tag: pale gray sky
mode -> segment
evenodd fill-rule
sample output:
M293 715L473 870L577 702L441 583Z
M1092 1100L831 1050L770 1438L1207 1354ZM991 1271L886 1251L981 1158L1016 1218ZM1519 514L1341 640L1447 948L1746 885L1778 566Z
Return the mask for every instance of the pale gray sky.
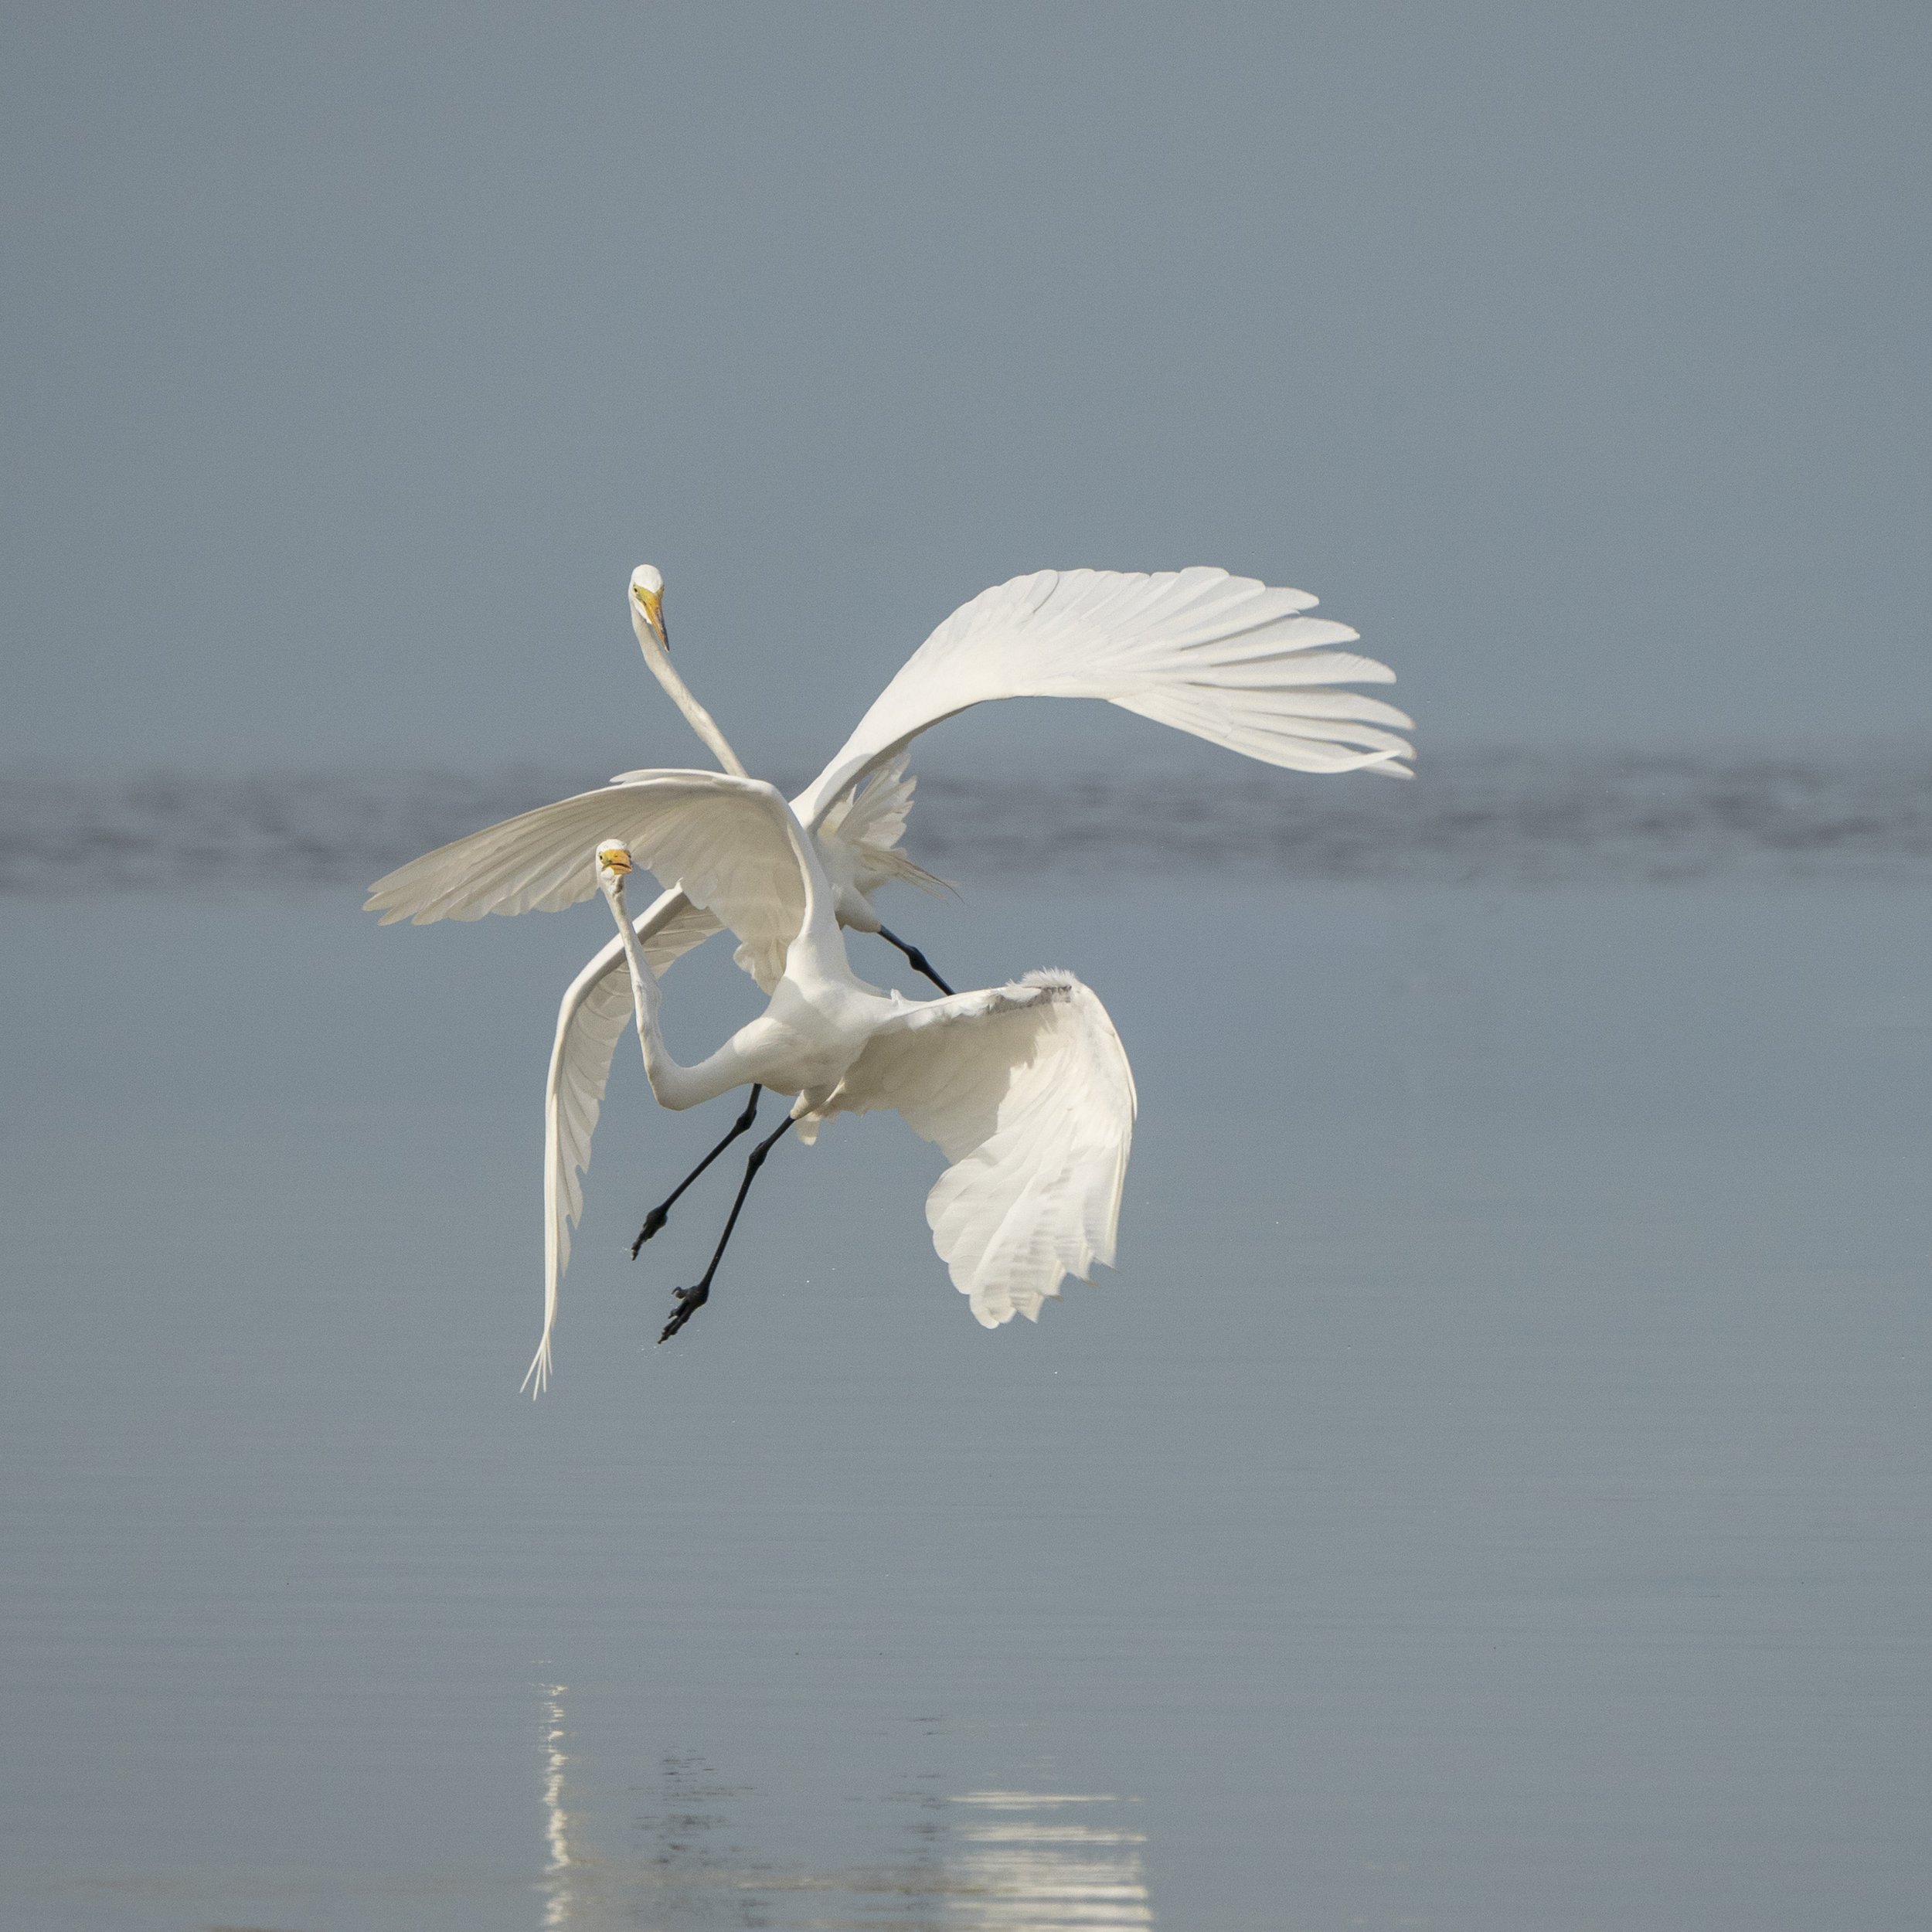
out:
M7 10L0 114L8 231L6 686L0 755L128 764L692 756L637 662L622 607L631 565L660 564L686 670L754 764L795 771L825 752L927 628L982 584L1043 563L1153 567L1209 561L1311 589L1396 668L1427 743L1558 737L1636 745L1923 729L1928 716L1932 12L1922 4L1110 5L119 6L60 2Z

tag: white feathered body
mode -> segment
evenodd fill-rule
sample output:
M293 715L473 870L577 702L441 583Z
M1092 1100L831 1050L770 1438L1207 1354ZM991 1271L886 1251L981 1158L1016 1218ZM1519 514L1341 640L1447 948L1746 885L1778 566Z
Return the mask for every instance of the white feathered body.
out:
M799 934L796 852L729 848L713 835L725 821L693 794L691 819L651 867L671 887L634 923L648 968L658 973L726 923L739 936L738 961L777 999L708 1065L797 1096L807 1131L824 1115L893 1106L952 1161L927 1202L936 1244L982 1323L1035 1315L1063 1276L1109 1260L1135 1100L1124 1055L1098 999L1069 975L1036 975L1014 985L920 1005L876 992L833 968L821 986L802 958L787 987L787 949ZM927 727L976 704L1019 695L1100 699L1260 761L1305 772L1407 774L1405 714L1347 685L1392 681L1384 665L1336 648L1356 638L1349 627L1307 615L1316 600L1305 594L1200 567L1176 572L1039 571L991 588L955 611L900 670L831 762L787 813L840 924L877 931L871 894L889 879L940 885L898 849L913 792L906 748ZM369 905L391 920L468 919L576 903L596 889L584 855L594 838L638 838L664 801L644 794L668 774L639 773L442 848L377 883ZM614 940L577 976L560 1009L546 1094L545 1180L546 1338L613 1052L631 1013L624 946ZM972 1018L981 1041L957 1051L927 1041L922 1082L893 1074L919 1031ZM679 685L674 694L709 743L716 727ZM869 1027L872 1036L849 1066L835 1069L842 1053Z
M727 1046L743 1070L743 1079L781 1095L797 1097L796 1114L803 1120L818 1114L843 1079L868 1040L907 1002L823 971L808 948L796 946L764 1012L740 1029Z

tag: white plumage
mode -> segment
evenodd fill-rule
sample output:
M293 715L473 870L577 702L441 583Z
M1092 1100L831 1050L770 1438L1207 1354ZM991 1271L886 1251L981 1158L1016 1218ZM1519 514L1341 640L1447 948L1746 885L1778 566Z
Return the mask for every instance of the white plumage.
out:
M1036 572L986 590L947 618L900 670L817 781L795 801L801 818L810 826L853 783L883 765L930 726L980 702L1026 696L1100 699L1270 764L1318 773L1400 765L1413 749L1388 728L1410 729L1411 720L1393 706L1335 686L1393 681L1393 673L1375 660L1322 648L1355 641L1359 634L1345 624L1303 616L1318 600L1307 594L1201 567L1153 574L1084 570Z
M1066 1275L1090 1281L1094 1264L1114 1265L1117 1222L1138 1099L1126 1054L1099 998L1070 973L1031 972L1015 985L917 1005L877 1030L823 1107L825 1114L893 1109L952 1163L929 1194L926 1213L937 1250L981 1325L995 1328L1018 1313L1033 1320Z
M888 879L937 886L899 849L914 787L905 769L910 742L932 725L981 702L1028 695L1101 699L1264 762L1319 774L1368 769L1406 777L1410 719L1394 706L1345 687L1393 681L1386 666L1340 649L1359 634L1345 625L1308 615L1317 601L1306 594L1199 566L1176 572L1039 571L988 589L954 612L899 670L831 762L791 805L811 838L841 924L878 931L871 896ZM466 918L575 903L596 889L583 853L590 839L630 837L640 772L451 843L379 880L368 903L384 920ZM554 1306L611 1060L632 1004L622 941L614 938L571 983L561 1005L546 1086L546 1306ZM757 840L742 855L692 846L693 878L673 870L675 884L634 921L650 968L659 974L720 925L705 905L723 893L736 908L740 961L768 993L777 988L803 901L799 868ZM631 580L633 624L652 671L729 774L745 769L670 662L658 573L643 566ZM1015 1251L991 1238L969 1264L941 1246L953 1272L987 1283ZM1016 1114L1001 1131L1003 1159L1037 1158L1043 1129L1028 1138Z
M927 1202L936 1247L982 1325L995 1327L1019 1313L1033 1319L1069 1272L1087 1278L1096 1261L1111 1263L1136 1104L1131 1074L1114 1029L1098 999L1069 974L1035 974L1015 984L920 1003L867 985L852 973L814 842L771 787L725 773L637 774L625 789L629 839L604 838L585 863L607 893L618 925L647 1075L661 1104L683 1109L750 1083L795 1097L791 1117L808 1128L836 1113L896 1109L951 1162ZM624 905L622 871L633 855L661 878L677 877L733 930L745 909L763 910L763 855L781 837L792 853L801 911L767 1010L693 1068L672 1060L658 1026L659 985ZM540 1391L549 1374L558 1295L555 1274L546 1286L543 1335L529 1375ZM741 870L706 863L727 849L753 855ZM745 876L759 879L759 891L738 889Z

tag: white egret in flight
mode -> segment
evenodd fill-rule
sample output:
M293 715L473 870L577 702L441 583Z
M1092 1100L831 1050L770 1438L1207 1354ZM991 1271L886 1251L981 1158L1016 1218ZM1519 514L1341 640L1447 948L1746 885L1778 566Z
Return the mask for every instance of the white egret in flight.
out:
M905 772L909 746L926 729L980 702L1015 696L1100 699L1266 763L1324 774L1366 769L1407 777L1409 718L1396 707L1345 686L1394 681L1384 665L1339 648L1359 635L1347 625L1306 614L1317 603L1308 594L1198 566L1176 572L1039 571L988 589L953 613L900 669L833 759L791 806L816 850L838 923L885 937L945 991L922 953L883 928L871 896L888 879L937 886L899 849L914 787ZM378 880L366 904L388 923L563 908L597 889L583 855L587 840L630 838L625 793L638 774L624 774L605 788L541 808L437 849ZM546 1087L546 1306L553 1306L582 1204L582 1182L616 1044L632 1015L625 951L614 938L572 982L560 1008ZM660 573L644 565L630 581L632 623L650 668L728 774L743 777L746 768L671 662ZM682 879L634 920L647 962L658 975L723 923ZM739 961L768 994L776 990L795 923L781 907L775 896L740 909ZM757 1088L726 1137L646 1220L632 1253L658 1230L678 1196L754 1119Z
M772 1145L794 1125L808 1140L831 1115L891 1108L940 1148L951 1163L927 1199L935 1247L982 1325L997 1326L1019 1312L1032 1318L1069 1272L1086 1279L1096 1261L1111 1265L1136 1104L1132 1077L1117 1034L1099 999L1069 974L1039 972L1011 985L918 1002L865 984L852 971L834 912L835 893L812 841L774 787L730 774L638 773L624 787L628 838L597 846L594 872L612 908L624 950L646 1074L661 1104L682 1110L750 1083L797 1097L783 1124L756 1148L705 1275L678 1299L661 1339L669 1339L706 1301L748 1190ZM681 879L685 893L750 944L762 937L774 912L796 923L767 1010L695 1067L672 1060L659 1027L660 988L624 903L632 846L661 879ZM541 1389L549 1374L556 1310L555 1291L546 1294L543 1334L529 1376Z

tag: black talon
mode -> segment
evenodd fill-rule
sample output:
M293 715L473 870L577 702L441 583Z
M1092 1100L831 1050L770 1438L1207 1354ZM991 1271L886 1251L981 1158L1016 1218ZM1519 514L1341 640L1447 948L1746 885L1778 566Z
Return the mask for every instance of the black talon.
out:
M722 1140L702 1160L664 1202L649 1211L640 1233L631 1247L631 1257L634 1261L644 1244L666 1225L670 1209L682 1196L735 1140L750 1130L754 1122L762 1088L756 1084L751 1089L744 1109Z
M879 935L902 953L913 968L940 988L942 993L951 996L954 991L932 968L921 950L910 944L882 925L879 929Z
M709 1298L709 1289L700 1286L691 1288L679 1288L674 1291L674 1297L680 1304L667 1323L659 1338L660 1343L670 1339Z

